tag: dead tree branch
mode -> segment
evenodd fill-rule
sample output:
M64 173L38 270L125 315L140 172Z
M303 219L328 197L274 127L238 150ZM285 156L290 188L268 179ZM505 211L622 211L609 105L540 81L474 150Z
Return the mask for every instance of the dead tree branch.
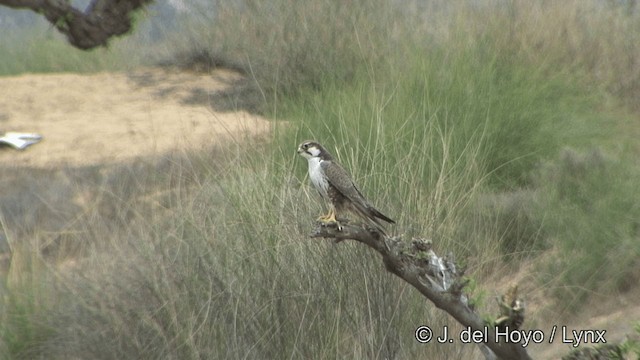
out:
M399 237L388 237L374 229L343 223L341 231L335 226L318 224L311 234L311 238L329 238L339 242L345 240L355 240L368 246L379 253L387 270L410 284L432 302L437 307L447 312L465 327L469 327L473 330L486 332L488 342L479 345L486 358L517 359L530 359L524 347L519 343L503 341L496 341L496 327L486 324L470 306L463 289L466 283L451 256L442 258L436 255L432 249L431 242L423 239L414 239L410 242L404 241Z
M73 7L70 1L62 0L0 0L0 5L18 9L28 9L43 15L56 29L66 36L72 46L85 50L100 46L106 46L110 38L128 33L132 27L132 20L131 16L134 11L153 1L154 0L93 0L84 12Z

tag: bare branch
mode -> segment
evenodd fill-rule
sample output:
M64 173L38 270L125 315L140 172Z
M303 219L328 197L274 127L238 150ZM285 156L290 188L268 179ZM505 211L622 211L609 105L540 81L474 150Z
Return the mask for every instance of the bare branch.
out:
M436 255L429 240L419 239L414 239L410 242L404 241L399 237L389 237L372 228L343 223L341 231L334 225L319 224L310 235L313 238L330 238L338 242L345 240L354 240L362 243L377 251L381 256L387 270L410 284L438 307L448 313L464 326L487 333L487 342L479 346L486 358L519 359L531 359L522 344L496 340L495 328L484 322L474 311L469 304L463 289L467 282L462 278L463 272L458 270L451 256L443 258Z
M85 50L100 46L106 46L110 38L125 34L131 30L132 24L131 13L154 0L93 0L85 11L81 11L71 6L71 2L64 0L0 0L0 5L18 9L29 9L42 15L57 29L66 36L72 46Z

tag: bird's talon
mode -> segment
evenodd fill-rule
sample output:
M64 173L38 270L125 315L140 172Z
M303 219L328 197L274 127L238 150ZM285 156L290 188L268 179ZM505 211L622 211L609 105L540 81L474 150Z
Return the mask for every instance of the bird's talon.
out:
M327 216L327 217L322 216L317 219L317 222L321 224L321 226L326 227L333 227L337 228L338 231L342 231L343 227L341 223L334 217Z

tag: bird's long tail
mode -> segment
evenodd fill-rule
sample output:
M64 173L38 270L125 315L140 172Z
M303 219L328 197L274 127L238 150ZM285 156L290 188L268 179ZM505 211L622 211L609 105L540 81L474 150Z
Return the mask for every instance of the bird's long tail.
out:
M384 220L385 221L391 224L395 224L395 221L386 216L376 209L372 207L369 207L369 211L372 216L373 217Z
M366 204L366 206L359 205L351 206L351 211L359 217L364 220L383 234L386 235L386 230L381 220L383 220L394 225L395 221L391 219L374 208L370 205Z

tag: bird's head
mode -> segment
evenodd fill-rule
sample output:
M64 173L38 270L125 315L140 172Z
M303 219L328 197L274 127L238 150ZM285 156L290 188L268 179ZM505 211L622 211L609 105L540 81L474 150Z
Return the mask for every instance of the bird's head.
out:
M320 144L312 140L308 140L301 143L298 148L297 151L300 155L307 159L316 158L320 158L323 160L329 160L332 158L327 151Z

